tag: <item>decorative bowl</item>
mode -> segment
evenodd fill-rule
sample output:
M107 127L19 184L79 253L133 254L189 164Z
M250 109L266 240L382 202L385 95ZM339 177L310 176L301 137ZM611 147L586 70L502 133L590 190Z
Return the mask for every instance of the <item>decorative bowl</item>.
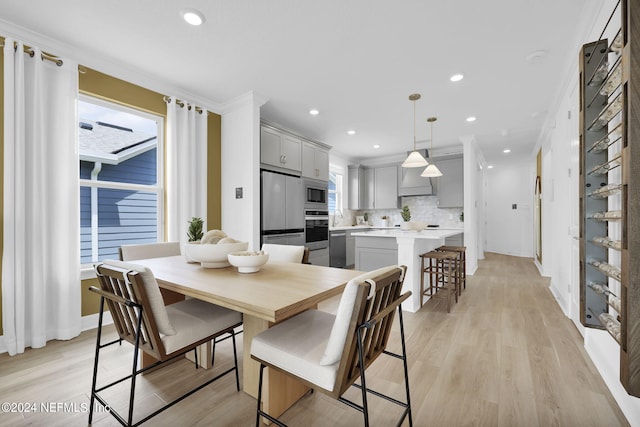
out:
M228 259L231 265L237 267L239 273L251 273L259 271L261 266L267 262L269 257L268 253L261 251L240 251L236 252L228 253Z
M229 253L246 250L248 247L248 242L227 243L213 244L202 244L198 242L188 243L185 246L185 258L200 262L202 267L207 268L222 268L227 267L230 265L227 257Z

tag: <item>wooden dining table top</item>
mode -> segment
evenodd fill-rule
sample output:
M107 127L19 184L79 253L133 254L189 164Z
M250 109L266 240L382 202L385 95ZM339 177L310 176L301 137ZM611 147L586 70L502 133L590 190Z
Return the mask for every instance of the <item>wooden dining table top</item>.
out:
M199 263L188 263L183 256L166 257L136 260L134 263L143 265L151 269L160 287L222 306L275 323L311 308L317 307L317 303L342 293L347 281L363 273L359 271L305 264L269 262L261 267L259 271L254 273L239 273L235 267L231 266L223 268L202 268Z

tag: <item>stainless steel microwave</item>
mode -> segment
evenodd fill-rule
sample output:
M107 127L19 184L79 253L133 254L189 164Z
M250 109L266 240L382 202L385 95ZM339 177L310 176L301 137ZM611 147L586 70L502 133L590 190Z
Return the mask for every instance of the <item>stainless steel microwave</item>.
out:
M328 187L327 183L317 181L305 180L305 205L308 206L323 206L327 205L328 201Z

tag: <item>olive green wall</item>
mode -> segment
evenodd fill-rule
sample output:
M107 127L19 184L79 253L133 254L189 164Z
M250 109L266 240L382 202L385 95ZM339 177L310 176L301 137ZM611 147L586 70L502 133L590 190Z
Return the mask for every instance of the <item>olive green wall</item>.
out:
M82 67L83 72L79 74L79 89L81 93L89 95L165 117L166 119L166 105L161 94L93 70ZM207 220L208 228L221 228L221 177L220 173L221 143L221 116L210 112L208 118L208 170L207 181L208 185L207 206L208 211ZM98 313L99 298L87 290L90 285L97 285L97 279L82 280L82 305L81 312L83 316ZM3 124L4 113L3 104L3 84L0 84L0 164L3 164L3 145L4 141ZM4 82L3 69L3 56L0 54L0 82ZM0 174L0 208L2 207L3 178ZM2 335L2 319L1 290L0 293L0 335ZM2 252L2 228L0 226L0 255ZM1 264L0 266L0 285L1 281ZM0 209L1 216L4 210Z

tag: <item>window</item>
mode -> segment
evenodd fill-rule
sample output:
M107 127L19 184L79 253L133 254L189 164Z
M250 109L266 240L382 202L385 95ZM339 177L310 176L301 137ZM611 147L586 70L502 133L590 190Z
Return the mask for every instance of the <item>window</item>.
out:
M163 118L143 112L93 98L82 96L78 104L79 130L79 152L81 237L81 264L87 264L109 258L119 258L118 249L122 244L152 243L163 240L162 140Z
M332 171L329 175L329 181L328 185L329 195L328 208L329 206L329 212L334 212L338 210L342 211L343 207L342 198L343 200L343 192L342 187L343 175Z

